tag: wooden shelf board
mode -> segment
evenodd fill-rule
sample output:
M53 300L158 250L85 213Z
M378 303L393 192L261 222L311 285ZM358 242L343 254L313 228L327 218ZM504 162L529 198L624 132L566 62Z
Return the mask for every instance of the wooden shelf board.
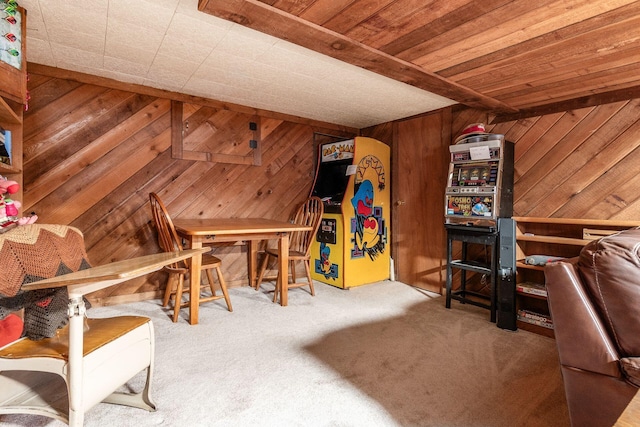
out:
M592 240L587 240L579 238L572 238L555 236L541 235L529 235L524 234L516 236L516 241L525 241L565 245L584 246Z
M23 122L17 113L10 107L4 99L0 97L0 122L6 122L14 124L20 124Z
M517 328L527 331L552 338L556 338L555 337L553 329L551 329L518 320L516 322Z
M640 221L626 220L614 220L592 219L559 218L522 217L512 217L516 222L527 223L554 224L579 225L592 225L615 227L636 227L640 226Z
M0 173L13 174L17 174L22 172L21 170L13 166L8 165L3 163L0 163Z
M526 292L516 291L518 295L522 296L527 297L538 299L546 301L547 299L547 297L539 295Z
M529 269L531 270L544 271L544 266L540 266L536 265L527 264L523 261L521 260L516 262L516 267L519 268Z

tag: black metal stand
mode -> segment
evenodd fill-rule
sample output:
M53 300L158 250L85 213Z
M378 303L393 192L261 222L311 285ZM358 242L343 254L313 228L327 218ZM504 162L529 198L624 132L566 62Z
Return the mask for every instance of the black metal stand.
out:
M498 218L497 228L489 228L446 224L447 234L446 306L450 308L452 298L464 304L470 304L490 310L490 320L503 329L516 330L515 283L515 221L510 218ZM484 294L466 289L467 271L488 275L490 284L490 295ZM491 259L487 264L468 259L468 244L479 244L490 248ZM461 270L461 287L453 292L452 288L453 268ZM460 241L462 245L461 260L452 260L452 254L453 241Z
M496 322L497 277L498 242L499 235L497 230L493 228L473 227L447 224L447 260L446 283L446 307L450 308L452 298L464 304L470 304L490 310L490 322ZM490 296L466 289L467 271L488 275L490 283ZM468 243L484 245L490 247L491 258L489 263L482 263L467 259ZM461 288L452 292L452 282L453 268L461 269ZM462 256L460 260L452 260L452 254L453 241L462 241Z

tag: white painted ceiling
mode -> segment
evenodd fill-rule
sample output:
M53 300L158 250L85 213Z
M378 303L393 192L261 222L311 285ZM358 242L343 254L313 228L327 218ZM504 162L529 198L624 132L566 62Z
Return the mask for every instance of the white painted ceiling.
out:
M228 21L197 11L197 0L18 0L27 11L27 61L181 93L358 128L362 128L438 109L456 103L448 99L382 76Z

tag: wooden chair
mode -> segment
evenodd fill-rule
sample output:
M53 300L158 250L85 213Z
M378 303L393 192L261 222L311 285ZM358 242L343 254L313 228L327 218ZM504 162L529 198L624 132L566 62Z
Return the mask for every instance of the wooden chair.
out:
M183 246L165 206L156 193L149 193L152 212L158 235L159 246L166 252L183 251ZM189 302L181 303L183 295L189 292L189 287L184 287L186 277L189 273L190 268L186 262L182 261L165 267L164 270L169 273L169 277L163 299L163 307L167 306L171 298L174 304L173 322L177 322L180 309L188 306ZM201 270L206 274L211 295L200 297L200 303L207 302L224 298L229 312L233 311L226 284L221 271L221 260L210 254L203 254ZM212 272L215 268L223 295L216 295L215 285ZM208 285L202 285L201 289L206 288Z
M15 228L0 235L0 263L3 267L3 273L0 277L0 323L15 315L12 311L23 310L25 321L20 323L17 335L24 334L22 338L9 339L0 349L0 414L26 414L46 416L60 420L72 426L82 426L85 412L101 401L141 408L151 411L156 410L150 394L153 369L154 347L153 325L149 318L138 316L124 316L94 319L87 318L84 295L160 269L166 264L193 256L198 250L170 254L164 253L135 258L91 268L87 260L82 233L75 228L61 225L32 224ZM146 370L146 383L139 393L115 392L142 370Z
M321 221L324 211L324 205L320 198L314 196L307 199L298 209L293 220L295 224L311 226L313 230L292 232L290 236L289 253L289 259L291 263L290 269L292 282L289 282L289 278L286 278L288 289L306 286L309 286L311 295L316 296L310 271L310 253L312 241L315 237ZM258 279L254 288L258 290L261 284L264 279L274 279L274 277L265 278L264 275L269 262L272 258L277 259L279 254L278 249L267 248L261 266ZM295 262L303 262L308 283L296 282ZM273 302L277 301L278 294L282 291L277 284L274 294ZM279 282L279 273L275 279Z

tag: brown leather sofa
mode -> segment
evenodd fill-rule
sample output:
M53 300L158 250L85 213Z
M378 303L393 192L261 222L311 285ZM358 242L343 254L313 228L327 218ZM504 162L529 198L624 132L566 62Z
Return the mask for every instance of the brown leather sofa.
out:
M552 317L566 395L572 426L612 426L640 387L640 229L632 229L599 239L585 246L578 257L545 266L545 274L549 305Z

